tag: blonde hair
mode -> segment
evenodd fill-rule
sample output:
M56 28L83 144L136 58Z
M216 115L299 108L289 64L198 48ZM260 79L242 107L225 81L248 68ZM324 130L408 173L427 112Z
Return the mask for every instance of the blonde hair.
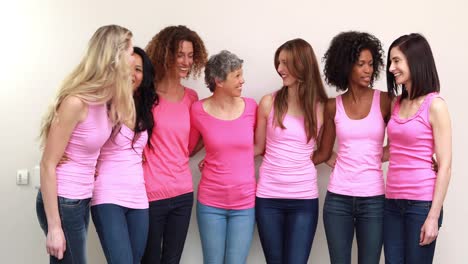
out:
M123 120L134 120L135 116L135 109L132 94L132 88L130 74L131 70L125 56L125 52L129 47L132 36L132 33L126 28L116 25L107 25L99 28L94 34L90 40L84 56L79 64L64 80L59 89L54 102L50 107L43 119L40 132L41 146L44 146L46 140L52 123L63 100L69 96L75 96L81 99L88 104L108 104L108 112L110 120L115 124L119 123Z

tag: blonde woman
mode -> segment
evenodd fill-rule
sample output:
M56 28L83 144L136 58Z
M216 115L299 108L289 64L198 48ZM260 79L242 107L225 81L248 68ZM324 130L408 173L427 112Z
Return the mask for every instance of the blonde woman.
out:
M36 210L39 222L46 235L46 248L50 258L50 263L86 263L86 237L89 220L89 203L92 195L96 162L101 148L111 134L112 126L124 120L134 118L134 106L130 78L130 66L133 62L132 56L133 48L130 31L120 26L110 25L99 28L94 34L89 42L84 58L71 74L67 77L58 92L55 102L45 117L41 129L41 143L44 148L41 163L41 188L38 193ZM58 164L62 156L67 156L67 162Z

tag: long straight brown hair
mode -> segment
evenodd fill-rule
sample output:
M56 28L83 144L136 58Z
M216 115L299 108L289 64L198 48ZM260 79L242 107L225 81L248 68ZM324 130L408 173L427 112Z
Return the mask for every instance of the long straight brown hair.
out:
M318 133L316 106L319 102L326 103L327 97L321 78L319 68L315 54L311 45L303 39L297 38L286 42L276 50L274 60L275 68L278 69L279 61L279 55L281 51L285 51L287 55L287 67L290 74L298 80L298 97L301 110L304 112L304 125L308 142L312 138L316 141ZM274 107L274 114L273 123L283 129L287 128L283 125L283 120L288 108L288 87L284 86L275 94Z

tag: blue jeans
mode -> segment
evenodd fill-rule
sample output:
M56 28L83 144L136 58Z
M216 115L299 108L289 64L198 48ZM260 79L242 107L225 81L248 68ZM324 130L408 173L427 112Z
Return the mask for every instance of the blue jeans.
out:
M298 264L307 263L310 253L317 225L318 217L318 199L278 199L262 198L256 197L256 217L258 230L265 257L268 264Z
M58 196L58 206L62 229L63 230L66 242L66 249L62 260L58 260L58 259L50 255L50 263L71 264L86 264L86 243L89 220L89 209L90 199L70 199ZM36 211L39 223L46 236L48 232L48 226L41 192L39 190L36 200Z
M142 261L145 264L178 264L181 258L188 230L193 204L193 192L184 194L171 198L149 202L149 224L148 239L145 252Z
M132 209L113 204L99 204L91 207L92 218L96 228L108 264L131 264L129 263L139 264L143 255L145 249L148 231L148 209Z
M240 210L230 210L206 206L197 201L197 217L200 236L202 244L203 256L205 264L240 264L245 263L249 252L254 230L255 220L255 208Z
M383 241L383 231L384 195L368 197L358 197L336 194L331 192L327 192L323 212L323 218L331 264L351 264L351 251L355 230L358 249L358 264L379 264Z
M435 239L431 244L424 246L419 246L421 228L427 217L432 204L432 201L422 201L398 199L385 199L384 224L384 244L385 260L386 264L401 264L405 263L409 264L416 263L421 264L432 263L436 243ZM441 211L439 219L439 229L442 223L443 212Z

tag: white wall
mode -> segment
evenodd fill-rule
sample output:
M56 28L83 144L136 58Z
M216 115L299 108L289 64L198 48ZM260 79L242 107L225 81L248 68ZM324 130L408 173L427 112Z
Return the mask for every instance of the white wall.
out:
M0 3L0 49L2 61L0 65L0 113L2 142L0 146L0 199L2 206L0 213L0 263L47 263L44 240L35 215L35 191L33 186L15 186L16 170L22 168L32 169L40 159L36 138L40 119L62 79L78 62L89 38L99 26L112 23L124 26L133 31L136 45L143 47L156 32L168 25L184 24L197 31L204 40L210 55L227 48L245 60L244 69L245 76L244 95L259 100L262 95L279 88L281 81L273 68L273 55L276 48L285 41L297 37L303 38L311 43L318 57L322 57L332 37L341 31L354 29L371 32L381 39L386 49L393 40L403 34L411 32L421 32L428 38L433 50L442 83L442 94L448 103L453 121L453 176L444 208L444 222L437 245L435 263L464 263L468 259L465 240L468 235L465 227L468 214L467 199L463 192L468 184L462 159L468 146L466 139L468 128L463 106L467 97L466 72L468 32L467 3L462 0L428 1L412 0L377 1L373 0L353 1L296 1L243 1L152 1L88 0L74 1L52 0L17 0ZM201 263L201 250L195 217L192 220L182 263ZM321 215L309 263L325 263L329 261ZM105 263L95 231L91 225L89 235L89 263ZM248 263L265 263L259 241L256 234L249 258ZM329 172L325 167L319 166L319 183L322 208ZM197 90L202 99L210 94L200 80L187 83ZM194 165L202 156L198 155L192 162L195 184L200 177ZM376 87L386 90L383 74ZM328 88L329 95L335 95L334 89Z

